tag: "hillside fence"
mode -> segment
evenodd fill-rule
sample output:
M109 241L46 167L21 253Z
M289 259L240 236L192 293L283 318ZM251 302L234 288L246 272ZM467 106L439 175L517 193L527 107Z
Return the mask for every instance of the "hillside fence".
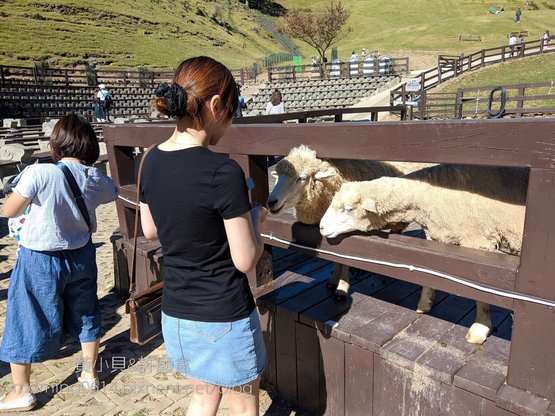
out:
M146 69L130 70L106 70L90 68L52 68L41 65L36 65L32 67L22 66L10 66L0 65L0 85L26 85L49 86L96 86L101 83L110 86L123 86L147 88L154 87L160 83L171 81L175 71L155 71ZM257 62L251 67L231 70L236 81L242 84L249 80L256 79L257 69ZM269 57L267 62L281 62L275 57Z
M412 103L409 118L428 119L440 119L474 117L480 117L497 118L507 116L512 116L517 118L529 115L541 114L542 115L555 114L555 81L539 83L515 84L499 86L488 86L459 88L456 92L434 93L427 91L422 92L418 101Z
M555 48L545 49L542 40L534 40L521 43L513 52L508 45L493 48L485 49L466 55L462 54L460 56L442 55L438 56L438 62L436 67L420 73L416 78L418 78L420 87L418 91L407 91L406 84L401 85L396 89L392 90L390 94L390 104L411 103L420 102L420 105L426 106L426 96L425 91L435 87L446 81L457 77L467 72L490 65L517 59L549 53L555 52Z
M351 78L366 76L393 75L407 74L409 71L409 57L394 58L385 55L380 58L376 58L372 57L368 60L352 62L330 62L323 64L294 65L278 66L268 68L268 82L292 81L310 79Z

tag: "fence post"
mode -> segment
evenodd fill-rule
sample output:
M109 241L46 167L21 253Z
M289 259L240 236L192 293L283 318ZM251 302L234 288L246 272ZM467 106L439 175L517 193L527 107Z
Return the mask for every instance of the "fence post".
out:
M272 67L269 67L268 70L268 79L269 83L272 83L273 78L272 75Z
M461 118L462 120L462 105L463 89L459 88L456 93L455 104L454 117L457 118Z
M520 57L523 58L525 54L526 44L524 41L521 45L520 53Z
M505 62L506 58L505 59L506 50L506 46L502 46L501 58L501 62Z
M481 52L481 67L484 67L485 65L485 50L482 49Z
M514 324L511 343L506 392L509 400L515 396L514 388L521 390L520 395L527 391L551 399L555 391L555 347L555 318L553 308L528 302L516 300L514 304ZM555 241L552 237L555 232L555 223L552 213L552 208L555 201L555 170L551 169L531 169L529 179L526 204L525 227L520 262L516 277L515 288L516 292L555 301L555 278L553 280Z
M519 118L522 117L523 113L522 111L524 107L524 102L525 88L526 87L522 86L518 87L518 91L517 93L519 97L517 100L516 107L515 117Z

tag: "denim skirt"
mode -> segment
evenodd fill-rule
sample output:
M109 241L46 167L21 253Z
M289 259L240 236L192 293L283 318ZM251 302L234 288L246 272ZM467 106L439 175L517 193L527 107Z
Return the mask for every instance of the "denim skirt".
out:
M35 251L22 247L11 275L9 285L5 327L0 348L0 360L12 363L26 363L41 362L54 357L64 343L66 336L70 335L81 342L92 342L101 337L101 313L97 293L97 272L95 248L90 240L84 247L73 250L49 251Z
M235 387L251 382L259 377L267 365L267 357L258 315L256 307L248 317L232 322L204 322L175 318L162 313L162 330L168 356L170 363L175 370L189 377L222 387Z

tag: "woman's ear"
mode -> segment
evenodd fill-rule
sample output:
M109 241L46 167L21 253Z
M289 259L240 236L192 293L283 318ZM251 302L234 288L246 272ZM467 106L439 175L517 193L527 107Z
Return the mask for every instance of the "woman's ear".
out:
M209 104L209 108L213 118L216 119L216 115L218 114L218 106L219 108L221 102L221 98L220 95L214 95L210 100Z

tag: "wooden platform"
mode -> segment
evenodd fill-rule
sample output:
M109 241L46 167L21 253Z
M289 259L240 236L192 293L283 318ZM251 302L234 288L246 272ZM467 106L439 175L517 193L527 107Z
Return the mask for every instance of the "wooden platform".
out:
M290 251L273 248L275 282L256 294L270 361L264 378L275 387L281 396L296 406L314 414L343 415L426 415L509 415L514 414L496 406L496 396L506 377L512 322L509 311L492 306L493 335L481 346L467 344L464 337L475 316L475 302L439 291L431 313L419 316L415 311L421 288L414 284L358 270L351 270L351 289L347 301L336 300L326 282L333 268L333 263Z

